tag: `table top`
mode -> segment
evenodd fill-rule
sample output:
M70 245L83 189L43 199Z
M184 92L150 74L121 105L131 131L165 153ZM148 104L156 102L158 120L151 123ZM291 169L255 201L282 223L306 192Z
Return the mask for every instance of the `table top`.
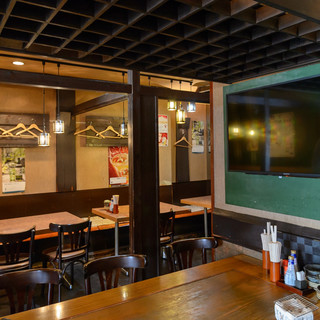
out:
M0 229L0 233L13 233L26 230L34 226L36 227L36 232L49 232L49 223L66 224L70 224L83 222L83 219L69 212L55 212L57 213L52 213L37 215L16 218L6 219L1 219Z
M274 301L292 293L268 281L268 274L262 269L261 261L244 255L240 255L184 270L168 274L132 284L55 304L9 316L10 320L34 320L41 319L45 316L46 320L57 319L104 319L108 318L113 319L227 319L275 319L274 312ZM314 319L320 319L320 312L316 310Z
M128 222L129 220L129 205L122 205L117 208L119 208L119 212L120 213L116 214L109 212L104 208L103 207L99 208L93 208L91 212L101 217L109 219L115 222ZM171 209L175 212L183 213L187 213L190 212L190 209L184 207L178 206L172 204L161 202L160 203L160 213L164 213L170 211Z
M180 200L181 203L186 204L202 207L210 209L211 207L211 195L207 195L209 196L194 197L190 198L185 198Z

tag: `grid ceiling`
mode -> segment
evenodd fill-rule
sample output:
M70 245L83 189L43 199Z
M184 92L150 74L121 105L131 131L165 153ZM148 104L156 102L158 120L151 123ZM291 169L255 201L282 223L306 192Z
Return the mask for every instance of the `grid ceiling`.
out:
M21 52L41 54L49 56L113 67L138 70L149 73L157 73L190 78L230 83L319 61L320 57L320 25L274 8L263 5L251 0L96 0L0 0L0 48L17 50Z

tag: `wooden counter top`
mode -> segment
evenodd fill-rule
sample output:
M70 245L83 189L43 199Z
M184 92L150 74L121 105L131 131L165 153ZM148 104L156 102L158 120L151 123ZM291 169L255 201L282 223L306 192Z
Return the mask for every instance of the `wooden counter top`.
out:
M208 264L150 279L133 284L48 306L8 316L12 320L20 319L27 320L44 319L48 320L55 319L100 319L196 319L274 319L274 300L292 294L268 281L268 274L262 269L260 261L243 255L221 260ZM315 319L320 319L319 311L315 311Z

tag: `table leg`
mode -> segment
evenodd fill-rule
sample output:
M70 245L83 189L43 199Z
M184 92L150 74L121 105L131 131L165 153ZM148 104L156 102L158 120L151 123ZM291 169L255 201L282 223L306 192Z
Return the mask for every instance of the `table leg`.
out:
M119 255L119 223L117 222L115 222L115 255Z
M207 214L207 208L204 208L204 231L205 237L208 237L208 229Z

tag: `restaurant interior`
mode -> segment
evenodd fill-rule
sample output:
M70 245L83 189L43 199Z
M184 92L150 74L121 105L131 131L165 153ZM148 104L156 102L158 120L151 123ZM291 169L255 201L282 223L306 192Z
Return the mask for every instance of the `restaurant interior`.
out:
M299 316L312 314L316 320L320 317L317 307L320 292L319 179L320 175L319 90L320 65L319 60L320 5L309 0L302 4L271 0L89 0L5 0L0 5L0 150L2 171L0 187L0 315L10 319L105 319L156 319L160 318L225 319L281 319L281 313ZM29 288L36 284L50 284L44 298L43 285L29 291L27 301L20 297L18 309L12 307L12 288L18 291L28 283ZM305 312L294 314L286 309L293 299ZM191 261L178 251L191 244ZM116 269L116 277L111 277L111 268Z

